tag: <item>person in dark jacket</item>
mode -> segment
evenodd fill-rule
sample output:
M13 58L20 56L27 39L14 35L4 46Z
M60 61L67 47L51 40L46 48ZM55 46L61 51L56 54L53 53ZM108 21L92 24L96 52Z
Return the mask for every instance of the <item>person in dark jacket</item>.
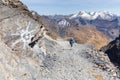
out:
M73 45L75 42L76 41L72 38L70 38L69 41L71 47L73 47Z

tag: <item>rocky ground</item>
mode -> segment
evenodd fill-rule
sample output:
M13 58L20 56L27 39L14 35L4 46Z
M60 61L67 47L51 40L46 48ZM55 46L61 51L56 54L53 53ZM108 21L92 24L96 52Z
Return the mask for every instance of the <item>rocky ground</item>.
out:
M106 62L94 59L100 59L96 56L92 56L95 57L97 58L94 58L86 57L86 54L84 54L85 50L86 52L89 50L87 49L91 50L87 45L77 44L72 48L70 46L68 42L60 41L59 40L56 46L54 46L52 45L57 43L53 43L46 39L45 39L47 43L46 45L47 51L47 55L40 53L35 56L35 54L31 55L24 56L21 57L17 55L15 55L14 51L11 51L11 49L3 43L0 44L2 46L0 47L1 53L1 59L0 64L1 70L1 77L0 75L1 80L40 80L57 80L55 79L62 80L119 80L119 78L117 76L116 72L114 72L115 68L112 64L112 67L109 63L107 69L103 69L107 66L102 65L103 64L108 62ZM98 61L99 65L94 63L98 63L96 62ZM90 60L92 59L93 61ZM100 64L101 62L101 65Z
M42 23L40 23L30 16L31 15L28 10L26 13L23 13L17 8L11 6L12 4L9 5L9 0L7 4L2 0L0 0L0 80L120 80L119 76L118 71L110 62L107 56L102 52L100 52L95 49L91 46L83 44L76 44L71 48L68 42L61 39L57 39L55 40L50 37L46 34L47 31ZM25 10L26 12L26 7ZM30 15L27 14L29 13Z

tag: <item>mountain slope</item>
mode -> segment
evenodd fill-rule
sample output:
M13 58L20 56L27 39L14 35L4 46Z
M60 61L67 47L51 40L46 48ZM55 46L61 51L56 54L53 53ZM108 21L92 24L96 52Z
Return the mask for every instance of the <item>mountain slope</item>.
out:
M70 28L67 30L67 35L71 37L74 37L77 42L77 43L86 44L92 45L98 48L98 49L102 47L102 46L107 44L109 39L110 38L106 38L108 37L106 36L102 33L100 32L95 28L91 26L87 25L86 26L82 26L75 28L76 27Z
M24 14L24 10L19 10L18 8L14 8L9 5L11 3L2 3L3 0L0 0L0 31L0 74L0 80L51 80L57 80L55 79L62 80L66 79L71 80L99 80L119 80L119 79L116 73L114 65L111 70L111 68L112 64L110 64L110 67L108 67L109 71L103 70L98 67L94 67L96 66L100 66L92 62L95 61L96 63L96 60L91 61L91 60L85 57L83 57L86 52L87 49L91 50L93 51L91 47L86 45L79 44L73 45L75 46L71 49L70 45L69 45L68 41L60 40L56 40L47 35L47 31L42 23L39 22L39 20L35 20L35 18L31 16L31 12L29 12L29 10L25 13ZM110 63L110 62L108 58L103 61L104 60L99 59L96 55L98 63L102 62L102 64L106 63ZM91 53L93 52L89 51L90 53L88 54L93 54ZM104 61L107 61L108 62L104 62Z
M85 43L96 46L98 48L100 48L108 43L110 39L106 35L99 31L92 25L88 24L84 25L77 22L78 21L72 20L70 19L65 16L61 16L57 15L59 16L55 15L57 16L53 17L55 16L51 17L45 17L42 19L44 24L46 21L46 23L48 26L48 30L52 30L51 31L55 33L53 34L58 34L56 35L62 38L67 39L71 37L74 37L76 40L76 42L81 43ZM60 25L61 21L63 21L61 22L65 24ZM82 23L84 23L83 21ZM92 39L94 40L91 40ZM100 42L102 43L99 43Z

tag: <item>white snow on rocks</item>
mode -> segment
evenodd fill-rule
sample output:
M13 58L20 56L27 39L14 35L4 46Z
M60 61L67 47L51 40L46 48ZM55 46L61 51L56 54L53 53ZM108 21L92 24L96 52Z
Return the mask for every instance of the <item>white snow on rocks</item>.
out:
M68 26L70 26L70 23L66 20L64 19L60 21L59 22L58 24L63 27Z

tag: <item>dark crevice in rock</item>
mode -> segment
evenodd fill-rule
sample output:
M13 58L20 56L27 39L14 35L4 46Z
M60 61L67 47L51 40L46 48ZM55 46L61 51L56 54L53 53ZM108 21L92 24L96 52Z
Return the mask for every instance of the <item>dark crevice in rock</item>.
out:
M38 41L42 38L43 38L43 35L39 36L38 35L40 31L39 31L35 36L31 38L31 43L29 43L29 45L32 49ZM42 26L40 26L40 30L44 27ZM43 34L42 32L41 34Z
M38 37L38 39L37 39L33 41L32 41L34 38L35 37L31 38L31 41L33 42L29 43L29 45L32 49L35 45L42 37L40 37L42 36Z

